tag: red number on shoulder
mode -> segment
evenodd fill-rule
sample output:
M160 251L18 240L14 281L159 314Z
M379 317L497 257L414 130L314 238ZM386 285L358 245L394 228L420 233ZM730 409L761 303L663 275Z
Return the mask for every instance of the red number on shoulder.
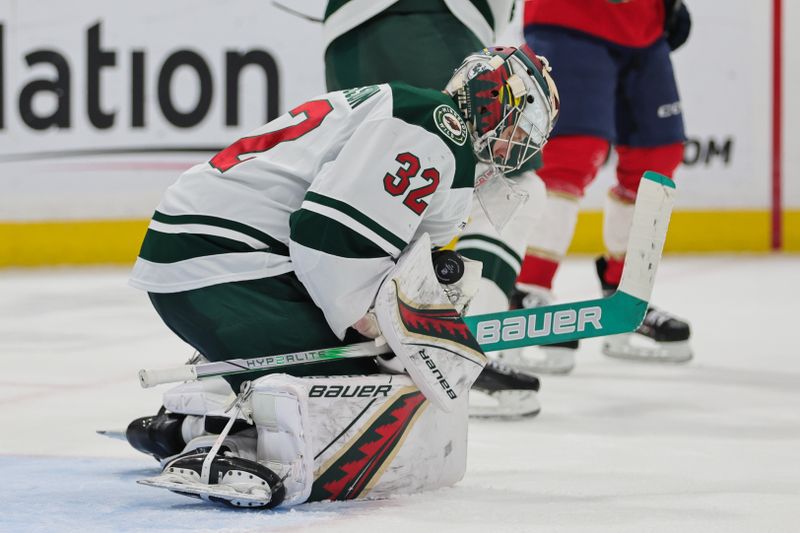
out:
M318 127L329 113L334 109L328 100L316 100L304 103L288 112L293 117L305 114L304 120L296 124L274 131L251 137L241 138L214 156L210 161L211 166L223 173L237 165L253 158L239 159L243 155L264 152L270 150L280 143L295 140Z

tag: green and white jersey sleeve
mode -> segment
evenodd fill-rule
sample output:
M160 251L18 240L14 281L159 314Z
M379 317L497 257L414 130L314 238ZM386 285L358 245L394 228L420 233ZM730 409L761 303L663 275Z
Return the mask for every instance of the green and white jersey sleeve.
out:
M325 167L311 185L299 210L292 215L290 251L296 274L325 315L333 331L340 335L369 309L381 282L403 250L423 233L429 233L434 245L444 245L463 227L469 214L474 176L474 159L466 135L466 126L451 106L447 97L435 91L417 89L401 84L391 84L391 98L384 101L385 111L375 114L356 129L335 160Z
M422 232L430 233L434 242L444 244L463 228L471 202L475 163L465 126L447 96L437 91L416 89L402 85L381 85L329 93L302 104L184 173L166 192L153 217L130 279L131 285L154 293L180 292L222 283L259 279L295 271L336 333L340 334L367 311L381 281L403 249Z

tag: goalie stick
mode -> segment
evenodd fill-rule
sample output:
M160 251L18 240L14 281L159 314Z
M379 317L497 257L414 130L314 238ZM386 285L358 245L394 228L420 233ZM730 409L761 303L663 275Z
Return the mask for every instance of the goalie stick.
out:
M465 317L464 321L485 352L548 344L573 340L632 332L640 326L647 310L664 244L674 200L675 186L671 179L648 170L643 176L638 191L622 277L618 290L609 297ZM160 384L284 367L291 365L379 355L390 352L387 345L378 345L374 342L364 342L347 346L246 359L236 359L192 365L160 370L141 370L139 374L140 384L146 388Z

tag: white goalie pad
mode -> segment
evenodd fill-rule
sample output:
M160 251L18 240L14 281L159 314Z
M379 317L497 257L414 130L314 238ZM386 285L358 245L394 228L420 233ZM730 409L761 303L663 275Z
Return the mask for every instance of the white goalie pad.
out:
M466 395L458 400L449 414L429 408L429 403L408 376L381 374L369 376L294 377L283 374L273 374L254 381L250 405L258 433L258 461L283 479L287 494L281 506L291 506L309 501L387 498L392 495L414 493L452 485L462 478L466 469L467 415Z
M228 408L236 396L227 382L220 377L206 379L182 383L166 391L162 398L162 404L168 412L186 415L181 425L181 437L187 444L181 451L179 455L195 449L211 446L216 438L216 435L207 431L206 426L206 417L214 417L221 420L228 418L230 414ZM250 447L245 440L244 444L239 444L240 436L231 436L228 443L230 448L243 458L253 454L246 452ZM175 456L163 458L160 462L162 467L171 461ZM242 421L246 420L241 414L237 414L237 418Z
M222 377L217 377L183 383L171 388L164 393L162 400L163 405L168 411L181 414L203 416L208 415L225 416L224 411L235 395L229 384Z
M241 408L228 413L238 419L243 419L255 424L236 434L228 433L235 420L230 420L221 435L206 433L193 438L179 455L164 460L162 472L157 476L140 480L140 484L240 507L294 506L309 501L387 498L399 494L409 494L450 486L462 479L466 469L467 425L467 396L459 397L449 413L433 408L407 375L378 374L369 376L294 377L283 374L272 374L253 381L250 390L237 398Z
M376 298L375 311L383 336L422 393L437 407L447 412L452 411L462 398L466 399L468 391L486 363L486 358L475 338L451 303L435 276L431 260L429 237L425 234L401 256L396 266L383 283Z

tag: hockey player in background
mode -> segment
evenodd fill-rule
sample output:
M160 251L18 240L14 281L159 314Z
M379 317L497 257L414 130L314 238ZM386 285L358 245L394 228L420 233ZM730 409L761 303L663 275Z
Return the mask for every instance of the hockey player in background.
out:
M332 90L391 81L402 81L418 87L438 88L444 85L453 71L471 50L490 45L512 20L514 0L328 0L323 29L327 88ZM543 207L545 187L534 171L542 165L538 154L520 168L505 174L513 180L516 194L528 196L527 207L511 216L501 232L497 231L480 206L476 206L464 231L454 246L461 255L481 262L483 269L478 291L469 313L478 314L506 310L521 266L527 240L527 233L535 225ZM475 384L470 399L470 413L474 416L530 416L539 413L540 407L537 395L539 380L533 374L516 372L492 358Z
M147 291L154 307L168 327L210 361L270 355L344 345L367 338L383 339L394 352L385 359L357 359L291 367L286 373L252 374L187 383L166 392L160 414L134 421L126 431L130 444L162 462L161 474L142 483L237 506L256 507L299 504L307 501L376 498L431 489L456 483L466 470L467 393L485 364L485 357L460 317L480 276L480 263L467 261L461 280L443 287L434 275L430 248L448 243L465 225L474 199L501 215L520 207L501 172L519 168L543 147L555 119L558 101L545 62L528 48L494 47L469 55L441 91L392 83L331 92L301 104L184 173L166 192L151 222L131 277L131 285ZM476 158L487 167L476 182ZM233 410L228 403L234 390L240 391Z
M328 0L323 27L323 40L327 86L330 91L396 80L420 87L439 88L447 82L466 54L494 42L496 36L509 25L514 4L514 0Z
M636 192L643 170L651 169L671 177L682 159L685 136L680 102L669 54L688 38L690 23L689 12L680 0L526 0L524 15L526 41L552 61L564 106L549 143L542 151L544 164L539 173L548 190L544 214L531 232L513 303L513 307L533 307L552 303L552 281L573 237L581 199L614 145L618 158L616 171L617 183L609 192L604 209L603 236L606 253L595 262L604 294L612 293L620 282ZM685 362L691 358L688 323L651 306L638 332L607 338L602 349L607 356L653 361ZM561 373L572 370L577 341L559 345L506 352L501 359L514 369Z

